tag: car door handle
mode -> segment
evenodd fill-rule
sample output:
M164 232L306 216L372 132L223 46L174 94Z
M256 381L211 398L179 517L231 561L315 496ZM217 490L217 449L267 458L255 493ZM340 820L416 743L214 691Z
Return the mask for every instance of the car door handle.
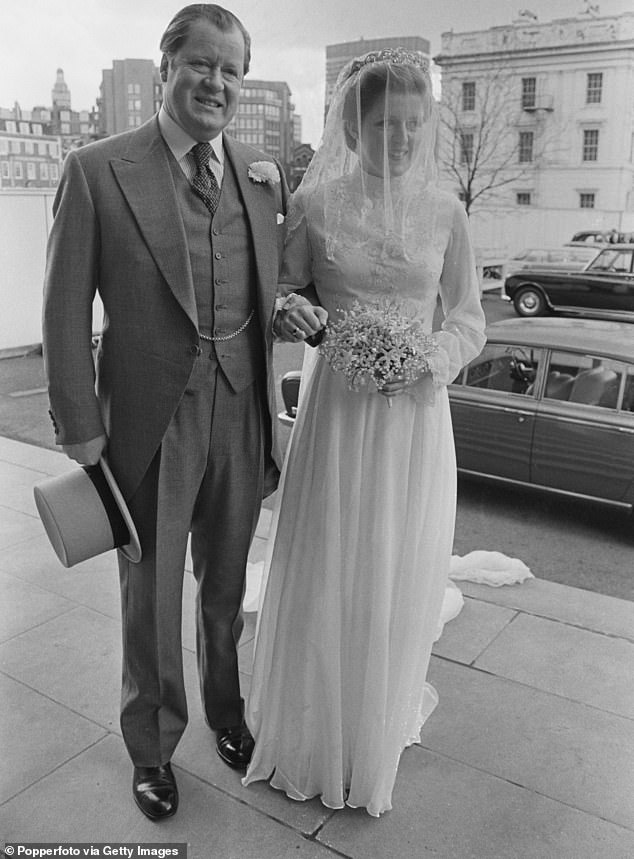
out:
M504 412L511 413L517 416L519 422L523 422L526 418L531 416L533 412L524 411L520 411L520 410L508 407L504 407L503 410Z

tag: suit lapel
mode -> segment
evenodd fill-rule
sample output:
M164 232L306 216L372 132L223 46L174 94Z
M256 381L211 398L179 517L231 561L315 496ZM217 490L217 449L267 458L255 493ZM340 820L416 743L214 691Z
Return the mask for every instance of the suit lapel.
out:
M156 118L142 126L131 139L130 147L122 159L112 159L111 166L118 183L130 207L146 243L158 267L180 305L197 328L197 313L191 268L185 232L168 159L168 153L159 131Z
M275 208L277 196L268 185L255 183L248 178L248 167L249 163L239 143L226 135L224 141L225 151L233 166L236 179L245 207L252 235L257 275L257 285L261 311L260 316L265 326L276 291L278 267Z

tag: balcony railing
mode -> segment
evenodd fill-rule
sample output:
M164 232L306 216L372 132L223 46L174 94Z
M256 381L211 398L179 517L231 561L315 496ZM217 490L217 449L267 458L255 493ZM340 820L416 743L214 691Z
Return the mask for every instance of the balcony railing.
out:
M532 102L533 103L523 102L522 105L522 109L529 112L542 111L553 111L554 107L554 99L552 95L547 94L545 95L536 95Z

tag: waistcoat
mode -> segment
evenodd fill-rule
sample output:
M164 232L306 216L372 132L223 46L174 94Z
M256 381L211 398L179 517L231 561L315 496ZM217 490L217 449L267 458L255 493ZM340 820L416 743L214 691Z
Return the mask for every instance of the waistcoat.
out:
M216 340L213 345L217 362L235 392L243 390L263 371L265 364L257 304L256 275L253 246L249 224L230 160L225 156L223 179L219 206L213 218L203 202L194 192L178 164L172 156L170 161L187 240L198 315L199 333L221 337L232 334L245 322L252 310L254 314L246 329L236 336L225 340Z

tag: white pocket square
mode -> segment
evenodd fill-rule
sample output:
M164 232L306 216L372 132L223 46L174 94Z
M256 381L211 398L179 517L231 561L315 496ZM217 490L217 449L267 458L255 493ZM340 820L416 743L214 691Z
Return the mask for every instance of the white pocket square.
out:
M277 213L277 224L279 225L283 223L284 223L285 218L283 214L281 213Z

